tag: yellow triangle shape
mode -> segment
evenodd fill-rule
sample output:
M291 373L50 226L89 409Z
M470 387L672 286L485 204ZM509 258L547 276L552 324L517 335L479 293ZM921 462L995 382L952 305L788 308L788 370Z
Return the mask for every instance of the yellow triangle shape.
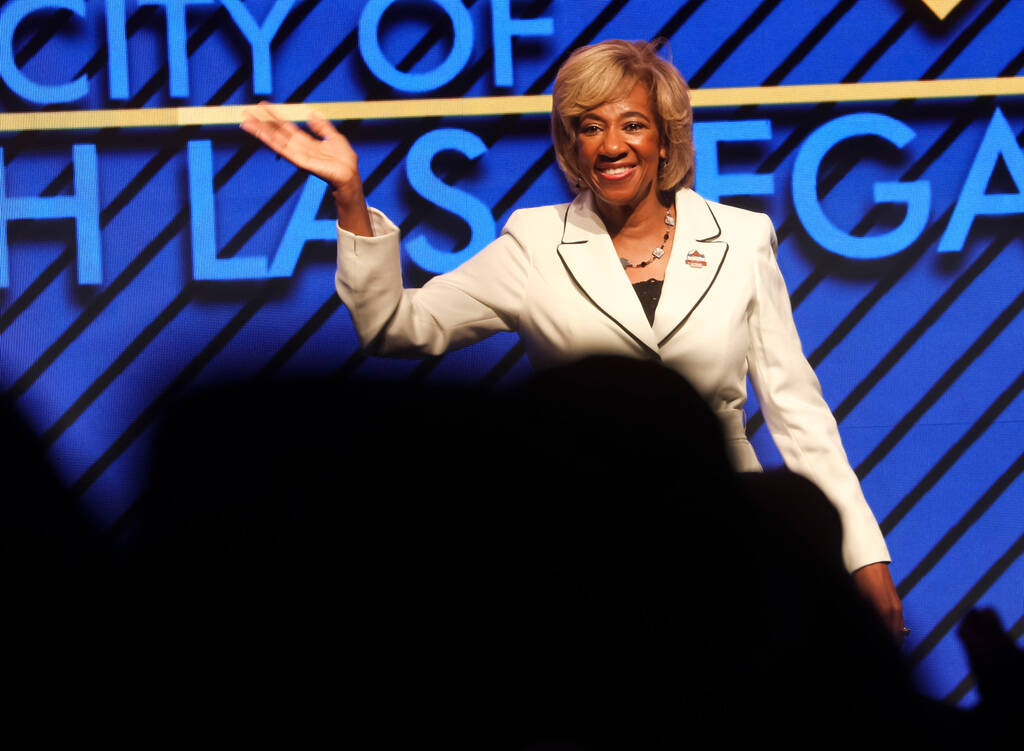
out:
M945 19L963 0L922 0L927 7L941 20Z

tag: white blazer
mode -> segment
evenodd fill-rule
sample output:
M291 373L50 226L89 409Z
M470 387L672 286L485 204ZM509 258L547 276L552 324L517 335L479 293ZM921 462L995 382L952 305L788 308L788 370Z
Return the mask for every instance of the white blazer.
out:
M597 353L658 360L687 378L721 418L734 467L746 471L762 469L742 428L748 371L773 438L788 468L815 481L838 509L844 529L843 554L847 570L890 559L885 542L844 451L833 416L822 396L819 382L803 354L793 320L787 290L777 264L775 232L768 216L704 200L685 188L676 194L676 231L653 327L648 320L588 192L571 203L519 210L512 214L500 237L454 271L435 277L420 289L402 289L398 228L380 212L370 209L375 238L358 237L339 229L337 292L349 310L361 343L376 354L404 356L436 355L480 340L497 331L518 331L533 367L547 368Z

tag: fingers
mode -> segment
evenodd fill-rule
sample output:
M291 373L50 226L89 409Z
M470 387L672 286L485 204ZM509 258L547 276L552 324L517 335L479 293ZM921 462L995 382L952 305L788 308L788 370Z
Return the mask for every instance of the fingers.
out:
M341 134L321 114L314 112L309 113L308 124L312 135L281 115L282 110L277 110L266 102L247 108L241 127L279 155L301 169L307 170L337 188L354 182L358 186L357 156L346 138Z
M890 591L885 598L876 603L876 607L883 621L887 628L892 634L898 643L902 643L906 635L904 631L904 624L902 604L897 596Z
M256 105L248 107L244 110L245 114L245 118L241 124L242 128L251 133L255 134L255 132L262 130L264 126L272 126L282 122L281 118L278 117L267 101L262 101Z
M273 133L279 120L268 108L259 105L245 108L245 118L239 126L248 133L258 138L266 143Z
M325 140L333 137L337 137L341 135L335 128L331 122L315 111L311 111L307 119L307 124L312 132Z
M889 604L890 611L888 619L889 628L893 635L897 644L902 644L906 638L908 632L905 626L902 604L898 598Z
M246 118L241 123L242 127L249 132L260 130L268 130L272 132L282 131L290 135L303 132L292 120L280 116L272 104L266 101L261 101L256 105L249 107L245 111ZM334 128L332 124L316 111L310 111L307 122L312 131L322 138L339 135L338 131Z
M242 129L259 139L283 156L288 157L296 147L306 150L314 147L317 142L290 120L280 117L273 107L265 100L245 110L246 117L241 124ZM306 122L312 132L324 141L335 138L344 139L331 123L318 112L311 111Z
M267 102L263 102L246 110L246 117L241 124L242 129L257 138L275 152L296 164L300 164L305 154L316 142L291 121L281 118Z
M902 607L899 607L893 616L891 627L896 639L897 644L902 644L906 638L908 633L906 628L903 616Z
M296 132L301 132L294 123L278 116L272 107L266 102L260 102L258 105L245 109L246 119L242 122L242 127L253 134L260 133L274 134L283 132L289 134Z
M289 119L280 117L271 104L266 101L262 101L256 105L245 110L246 118L241 124L243 129L253 134L264 131L271 132L283 132L289 135L303 132ZM335 128L331 122L318 112L312 109L308 115L307 124L312 132L324 140L341 135Z

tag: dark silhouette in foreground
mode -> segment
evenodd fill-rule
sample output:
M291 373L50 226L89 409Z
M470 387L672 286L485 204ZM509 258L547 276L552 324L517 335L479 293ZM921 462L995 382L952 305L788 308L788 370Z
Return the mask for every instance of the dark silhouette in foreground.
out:
M119 677L119 706L176 712L178 723L243 716L233 732L262 736L286 717L291 739L315 727L354 747L662 749L695 742L749 742L773 739L804 747L832 738L876 744L968 742L990 728L1005 727L1020 696L1021 652L1009 641L991 646L1001 631L965 619L964 636L983 691L983 712L961 713L915 693L894 644L858 598L838 558L840 532L834 510L812 484L786 472L740 477L729 469L716 419L682 378L651 363L598 358L539 375L521 391L497 397L473 391L363 383L284 383L226 388L193 397L176 408L162 431L150 489L137 506L136 524L113 558L81 554L62 563L99 582L82 614L105 673ZM64 665L81 665L69 648Z

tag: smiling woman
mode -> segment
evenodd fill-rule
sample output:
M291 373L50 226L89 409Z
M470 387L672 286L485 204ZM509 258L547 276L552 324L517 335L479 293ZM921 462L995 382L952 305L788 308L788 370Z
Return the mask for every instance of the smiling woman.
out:
M661 201L656 186L661 163L668 154L660 136L658 120L650 105L648 89L643 83L637 82L626 97L606 103L584 113L578 118L577 133L578 168L580 179L593 193L599 211L608 224L620 226L644 204L668 208L672 200Z
M628 278L633 284L649 319L653 319L672 252L674 194L677 188L693 186L692 110L685 81L671 64L656 54L657 45L639 45L616 39L574 51L560 71L553 89L552 136L559 165L576 191L590 190Z
M658 44L612 40L577 50L562 67L554 83L552 129L558 163L578 195L572 203L517 210L498 238L458 268L432 279L420 289L403 289L399 230L385 215L365 204L356 151L323 117L309 121L317 139L277 116L269 105L262 105L242 127L294 163L331 183L339 214L336 290L350 312L362 345L376 354L404 356L438 355L502 331L517 331L534 367L543 368L574 362L590 355L616 355L659 362L687 378L718 415L734 467L745 472L761 468L742 426L748 374L758 393L761 410L787 466L817 484L837 508L843 527L843 562L897 638L902 638L902 609L887 568L887 547L844 451L835 421L800 346L785 285L775 259L776 238L769 217L705 200L691 190L693 174L692 116L685 82L677 70L657 54Z
M654 116L660 144L666 151L659 175L658 189L664 191L693 187L694 170L693 121L688 86L674 66L656 54L657 44L636 44L619 40L609 40L600 44L584 47L574 52L559 71L553 90L552 136L558 163L570 184L579 190L581 177L577 165L577 132L581 117L586 113L610 102L628 98L637 83L642 84L648 95L646 110Z

